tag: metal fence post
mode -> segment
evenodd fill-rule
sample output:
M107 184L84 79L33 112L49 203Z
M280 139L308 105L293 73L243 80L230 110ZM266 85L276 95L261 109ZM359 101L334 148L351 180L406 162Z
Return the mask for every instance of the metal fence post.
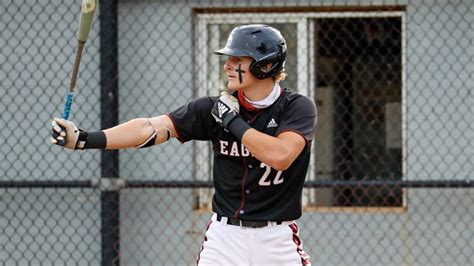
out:
M117 0L103 1L100 7L100 62L101 106L101 126L103 129L112 127L118 124L118 49L117 10ZM120 196L119 189L115 190L108 190L106 189L101 191L101 221L102 225L101 230L102 244L102 265L119 265L120 232L119 225ZM101 154L101 176L104 178L117 178L119 175L119 164L118 151L103 150Z

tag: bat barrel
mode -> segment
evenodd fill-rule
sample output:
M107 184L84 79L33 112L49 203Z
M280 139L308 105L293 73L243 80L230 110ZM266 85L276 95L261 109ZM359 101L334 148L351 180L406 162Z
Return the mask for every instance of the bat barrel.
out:
M98 0L83 0L82 5L80 21L80 24L78 32L77 37L80 42L86 42L87 39L94 19L98 4Z

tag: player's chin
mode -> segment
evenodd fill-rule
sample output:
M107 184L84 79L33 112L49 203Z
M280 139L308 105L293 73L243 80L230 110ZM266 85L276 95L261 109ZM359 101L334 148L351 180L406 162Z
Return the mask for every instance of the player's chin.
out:
M228 89L232 91L237 91L239 87L238 85L234 84L230 81L229 81L228 85Z

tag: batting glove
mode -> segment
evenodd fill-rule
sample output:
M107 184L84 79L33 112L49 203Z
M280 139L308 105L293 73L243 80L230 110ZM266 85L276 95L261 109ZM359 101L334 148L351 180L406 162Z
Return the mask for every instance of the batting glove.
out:
M78 129L73 122L63 119L55 118L52 122L52 134L51 143L70 149L79 149L84 147L79 147L81 142L79 141L81 130Z
M239 116L239 104L237 99L231 95L226 92L222 92L220 98L215 102L211 112L215 120L225 128L228 129L228 125L229 125L231 121Z

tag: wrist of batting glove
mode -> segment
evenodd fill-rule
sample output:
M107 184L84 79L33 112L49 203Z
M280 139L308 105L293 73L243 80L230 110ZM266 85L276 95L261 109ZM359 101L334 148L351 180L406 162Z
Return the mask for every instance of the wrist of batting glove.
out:
M231 132L241 141L244 134L247 130L251 128L240 116L238 116L231 120L226 128Z
M232 121L237 118L240 118L240 115L234 111L231 111L222 118L222 122L221 123L224 128L229 130L229 126Z

